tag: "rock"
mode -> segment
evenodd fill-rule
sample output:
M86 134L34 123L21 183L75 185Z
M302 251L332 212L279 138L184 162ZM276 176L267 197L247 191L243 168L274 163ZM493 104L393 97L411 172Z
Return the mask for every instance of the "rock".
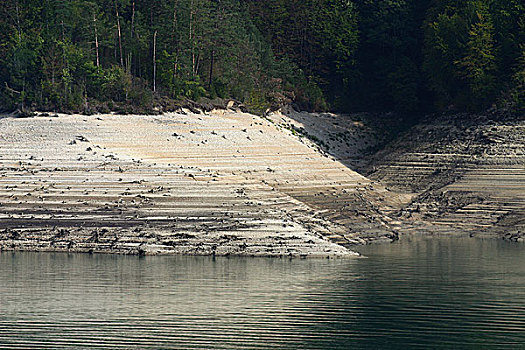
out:
M7 116L14 118L27 118L34 117L35 115L35 113L30 111L26 109L18 109Z
M79 135L75 137L75 139L81 142L89 142L89 140L83 136L81 135Z

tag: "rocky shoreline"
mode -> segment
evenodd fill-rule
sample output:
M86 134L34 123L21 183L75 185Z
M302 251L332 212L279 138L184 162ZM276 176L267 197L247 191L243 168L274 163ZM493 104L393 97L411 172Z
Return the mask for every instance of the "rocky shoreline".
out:
M392 242L404 234L431 232L495 236L517 241L523 240L525 159L525 123L515 118L478 117L469 119L444 116L421 122L390 143L393 126L362 115L342 116L281 111L258 117L231 106L227 109L204 112L187 110L161 115L52 115L41 113L29 118L2 117L0 123L0 250L54 251L148 255L167 254L268 256L279 257L353 257L352 246L374 242Z

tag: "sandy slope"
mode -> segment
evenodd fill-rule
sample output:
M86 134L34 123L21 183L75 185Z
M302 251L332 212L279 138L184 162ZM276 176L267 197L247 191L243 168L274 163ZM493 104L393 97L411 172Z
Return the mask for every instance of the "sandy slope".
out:
M0 118L0 248L6 250L52 250L141 254L193 254L287 256L348 256L352 253L343 247L369 240L396 238L395 223L386 215L409 197L389 192L318 150L311 142L263 118L234 111L218 111L208 115L184 113L155 116L120 116L116 115L40 117L24 119Z

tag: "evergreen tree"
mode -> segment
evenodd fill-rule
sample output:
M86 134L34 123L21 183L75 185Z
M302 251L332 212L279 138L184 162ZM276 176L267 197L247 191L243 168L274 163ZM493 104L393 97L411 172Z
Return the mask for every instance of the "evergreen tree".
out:
M494 28L491 22L488 10L482 3L476 14L478 18L476 22L472 24L469 33L469 38L466 44L465 51L465 56L461 59L455 62L458 67L461 71L462 76L467 80L473 100L471 104L475 106L485 107L486 102L491 101L491 98L494 93L495 83L495 67L494 36Z

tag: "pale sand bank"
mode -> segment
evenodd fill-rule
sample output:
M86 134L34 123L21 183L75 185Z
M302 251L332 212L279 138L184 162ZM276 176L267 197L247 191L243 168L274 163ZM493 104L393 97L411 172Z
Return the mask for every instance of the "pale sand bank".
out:
M386 214L410 198L390 192L353 171L335 159L323 154L311 143L263 118L234 111L218 111L211 114L168 114L160 116L104 115L93 116L61 115L57 118L41 117L22 119L0 118L0 247L4 250L40 250L142 254L203 254L271 256L352 256L348 246L370 240L387 240L397 237Z

